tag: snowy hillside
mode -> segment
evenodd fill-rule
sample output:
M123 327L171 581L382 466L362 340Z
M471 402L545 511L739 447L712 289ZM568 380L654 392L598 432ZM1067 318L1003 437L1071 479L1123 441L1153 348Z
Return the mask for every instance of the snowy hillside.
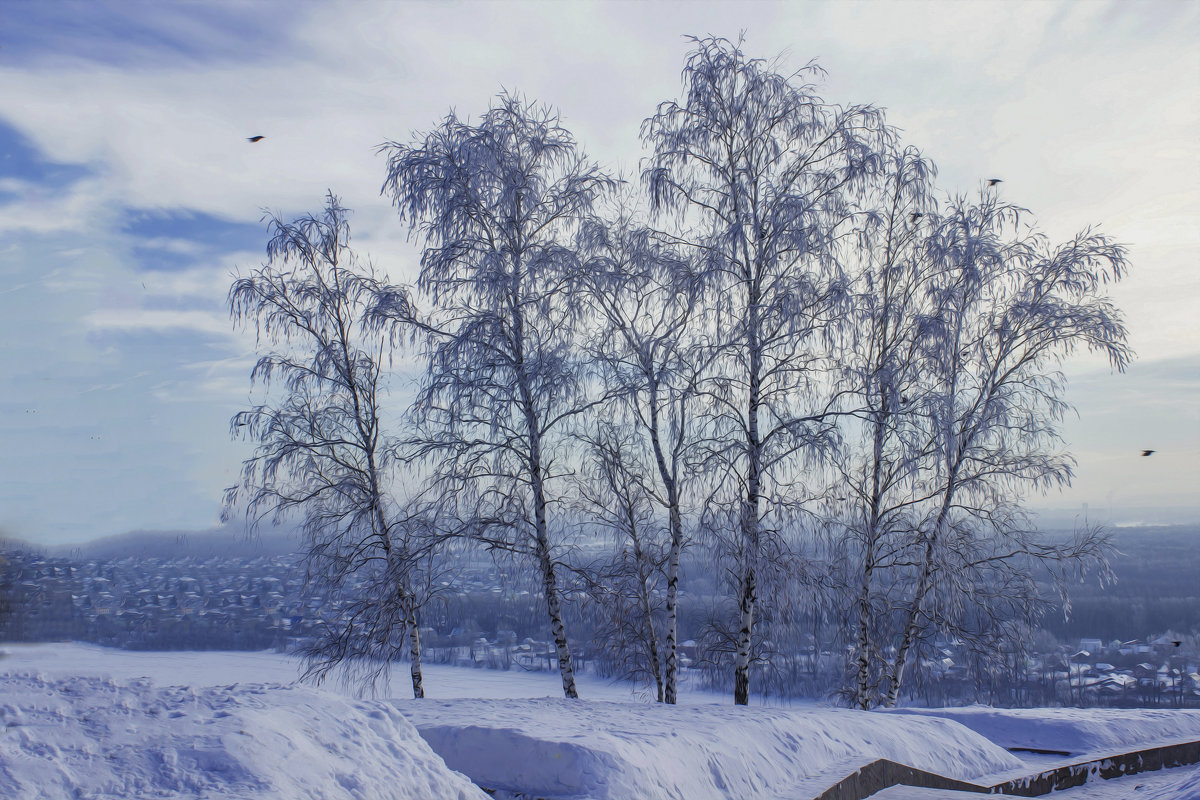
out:
M483 786L503 797L534 796L557 800L733 800L810 797L869 761L884 758L965 780L1030 773L1049 766L1048 757L1009 753L1006 747L1038 747L1071 750L1073 762L1092 754L1183 738L1200 739L1200 714L1159 711L1038 710L1013 712L979 708L888 713L850 711L821 706L737 708L723 697L693 692L684 696L690 704L672 708L643 702L632 687L586 679L580 683L583 702L558 699L557 677L547 673L499 672L435 667L426 673L431 699L354 699L343 686L316 688L295 685L296 661L273 653L137 653L77 645L12 646L0 660L0 796L35 800L145 798L416 800L484 800ZM1200 798L1200 767L1187 767L1093 784L1053 795L1064 800L1128 797L1179 800ZM882 800L957 800L956 795L896 786L876 796ZM405 686L397 673L395 695Z

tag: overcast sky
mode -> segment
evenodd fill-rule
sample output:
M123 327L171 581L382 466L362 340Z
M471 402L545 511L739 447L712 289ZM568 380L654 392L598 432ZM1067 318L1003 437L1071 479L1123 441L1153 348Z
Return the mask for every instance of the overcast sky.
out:
M592 156L616 170L635 171L642 154L637 128L659 101L677 96L687 34L735 36L744 28L749 55L784 57L795 68L815 58L829 73L822 91L828 101L875 103L939 166L943 192L973 192L983 177L1003 177L1002 197L1031 209L1049 235L1062 240L1090 223L1128 246L1134 273L1112 293L1126 313L1139 361L1123 376L1089 360L1071 364L1069 398L1080 410L1064 431L1079 464L1075 488L1031 503L1068 518L1084 504L1117 522L1200 520L1200 3L1193 2L531 3L310 3L7 2L0 13L0 532L45 544L74 541L136 529L193 529L211 526L247 447L229 440L228 417L247 404L252 343L232 330L223 301L233 272L261 265L265 245L264 208L288 217L319 209L328 188L352 208L356 243L395 281L413 278L416 260L394 213L379 195L385 168L375 146L431 128L449 109L477 115L503 87L554 105Z

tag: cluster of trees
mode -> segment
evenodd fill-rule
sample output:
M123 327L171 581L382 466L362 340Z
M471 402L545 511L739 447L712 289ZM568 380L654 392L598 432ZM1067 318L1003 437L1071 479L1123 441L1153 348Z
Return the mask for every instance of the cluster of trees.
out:
M817 95L815 64L788 75L721 38L694 39L679 99L662 103L641 128L647 153L639 180L622 181L587 159L553 110L505 93L474 123L452 114L410 143L388 142L384 191L424 250L416 286L393 286L354 256L345 211L331 193L321 215L272 223L267 265L236 281L229 295L233 317L257 331L266 353L251 377L274 387L269 401L235 417L232 426L259 446L226 501L255 517L300 513L308 538L308 576L334 592L352 573L372 580L357 612L309 650L309 670L318 677L339 664L374 675L403 652L411 658L414 694L422 695L418 614L444 547L464 540L522 559L537 571L566 697L578 696L563 606L568 583L609 615L612 637L670 704L677 699L680 556L702 541L727 589L728 604L712 613L715 650L726 653L736 703L749 701L752 668L774 652L770 631L815 604L848 633L845 700L859 707L894 704L909 666L937 631L958 637L986 654L1039 614L1046 574L1059 583L1105 562L1105 537L1088 528L1066 543L1041 541L1020 511L1022 494L1067 483L1073 466L1055 434L1065 409L1060 361L1081 349L1102 352L1119 371L1131 358L1120 314L1103 294L1126 270L1125 250L1094 230L1054 245L1025 222L1026 211L1002 201L993 182L974 197L937 197L934 167L870 106L838 106ZM422 363L416 397L391 429L384 425L385 369L398 349ZM582 564L567 545L579 535L612 535L614 556Z

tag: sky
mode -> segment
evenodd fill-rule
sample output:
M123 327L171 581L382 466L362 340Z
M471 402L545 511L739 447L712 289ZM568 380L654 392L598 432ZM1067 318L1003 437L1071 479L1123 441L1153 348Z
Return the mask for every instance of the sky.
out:
M688 34L745 37L744 51L798 68L814 58L828 72L820 93L834 103L873 103L937 164L943 193L975 192L982 178L1003 177L1002 198L1030 209L1050 238L1062 241L1089 224L1128 246L1132 272L1111 294L1125 313L1138 359L1123 375L1088 357L1067 364L1068 399L1078 409L1062 430L1079 467L1071 490L1029 500L1049 518L1069 521L1087 505L1089 517L1121 524L1200 522L1200 3L1186 2L606 2L84 2L6 0L0 14L0 534L48 545L131 531L210 528L249 448L229 438L229 417L249 404L254 341L231 326L225 299L233 275L260 266L265 258L265 211L291 218L319 210L329 189L351 209L355 244L394 282L414 279L418 255L381 190L385 164L376 147L431 128L450 110L477 116L503 88L554 105L593 159L631 175L643 154L638 127L660 101L677 97Z

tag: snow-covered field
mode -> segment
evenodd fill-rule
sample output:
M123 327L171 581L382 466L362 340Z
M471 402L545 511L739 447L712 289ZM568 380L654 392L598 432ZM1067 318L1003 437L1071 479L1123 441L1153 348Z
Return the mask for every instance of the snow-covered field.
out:
M271 652L137 652L80 644L8 645L2 647L7 654L0 659L0 675L31 670L54 676L92 675L149 678L158 685L223 686L232 683L268 683L289 684L298 683L298 659ZM426 695L431 698L519 698L562 697L562 685L557 673L540 672L476 670L429 664L424 667ZM646 693L628 684L615 684L585 674L578 677L580 695L588 699L640 702L646 700ZM406 664L394 668L389 687L378 690L380 696L411 697L411 687ZM321 688L332 692L352 696L357 690L330 678ZM725 698L707 694L692 694L684 698L697 702L725 702Z
M822 706L735 708L723 697L691 691L680 708L658 706L633 687L591 679L581 680L582 703L563 701L557 675L431 667L426 671L426 701L409 700L405 670L397 670L387 699L357 700L348 686L298 686L296 660L273 653L138 653L71 644L8 646L0 662L0 798L325 798L441 800L488 797L463 774L489 789L574 800L775 798L812 796L857 766L880 757L967 780L1039 770L1048 764L1045 758L1020 760L1004 748L1016 746L1071 750L1073 762L1092 753L1200 736L1200 713L1049 710L1013 712L979 708L880 714L848 711ZM1053 795L1064 800L1091 798L1200 798L1200 768L1188 767L1093 784ZM955 795L893 786L879 800L948 800Z

